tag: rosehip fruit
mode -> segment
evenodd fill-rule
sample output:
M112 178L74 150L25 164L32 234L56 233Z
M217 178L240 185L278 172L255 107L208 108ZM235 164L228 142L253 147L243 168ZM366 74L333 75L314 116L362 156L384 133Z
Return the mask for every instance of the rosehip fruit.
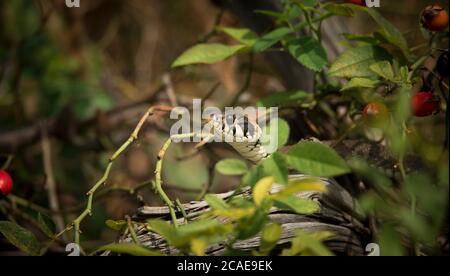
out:
M432 92L420 92L415 95L411 98L412 110L414 116L419 117L425 117L433 114L438 111L439 104L439 100L438 98L434 96Z
M439 5L438 4L434 4L434 5L427 6L422 12L421 17L421 23L423 27L431 31L441 31L448 27L449 21L449 19L447 11Z
M6 171L0 170L0 192L5 196L6 196L11 193L13 185L13 183L12 179L8 173Z
M389 120L389 112L387 108L383 103L377 102L373 102L366 105L363 111L363 118L365 122L369 127L376 128L382 128L386 126L388 124Z
M351 3L357 5L363 6L365 7L366 5L365 0L346 0L347 3Z

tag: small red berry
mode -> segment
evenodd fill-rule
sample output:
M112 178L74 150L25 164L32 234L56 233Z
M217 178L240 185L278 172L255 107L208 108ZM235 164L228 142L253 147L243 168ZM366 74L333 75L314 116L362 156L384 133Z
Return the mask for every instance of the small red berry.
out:
M448 51L444 51L438 58L436 68L441 77L446 78L444 77L449 77L449 72L450 74L449 67L449 53Z
M365 122L369 127L376 128L383 128L388 124L389 120L389 112L387 108L383 103L377 102L373 102L366 105L363 111L363 117Z
M439 105L439 100L438 98L434 96L432 92L420 92L418 93L412 97L411 101L413 114L417 117L425 117L433 114L437 112Z
M366 4L365 0L346 0L347 3L351 3L357 5L364 6L365 8Z
M428 6L422 11L421 16L421 23L423 27L431 31L441 31L448 27L449 21L449 17L447 11L439 5L435 4L433 5Z
M0 170L0 192L5 196L6 196L11 193L13 185L13 183L12 179L8 173L6 171Z

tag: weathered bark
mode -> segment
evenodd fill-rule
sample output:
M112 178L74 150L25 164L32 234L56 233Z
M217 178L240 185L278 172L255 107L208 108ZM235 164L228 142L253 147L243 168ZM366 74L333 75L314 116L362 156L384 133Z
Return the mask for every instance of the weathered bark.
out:
M370 237L370 230L365 226L354 198L333 180L323 179L327 187L327 192L323 193L316 191L296 193L299 198L307 198L318 202L320 206L320 211L310 215L300 215L288 210L274 207L270 209L269 219L282 225L282 234L277 246L279 248L287 247L298 230L309 232L328 231L335 234L324 243L337 254L352 255L363 255L365 243ZM168 246L162 237L154 233L147 231L145 227L139 226L136 230L140 244L153 249L157 249L167 254L176 252L175 248ZM170 220L168 207L155 207L145 206L138 209L135 219L140 220L155 218ZM205 201L194 201L182 205L186 212L193 221L210 208ZM258 248L260 243L259 235L248 239L239 241L234 244L234 249L245 251L250 251ZM215 244L207 249L207 255L219 255L225 252L225 244ZM250 189L246 188L237 194L246 197L250 197ZM225 200L232 195L234 191L217 195ZM120 237L119 242L132 242L131 236ZM280 190L281 185L275 185L270 192L274 193ZM180 213L176 213L180 223L184 222ZM303 175L291 175L289 179L300 178Z

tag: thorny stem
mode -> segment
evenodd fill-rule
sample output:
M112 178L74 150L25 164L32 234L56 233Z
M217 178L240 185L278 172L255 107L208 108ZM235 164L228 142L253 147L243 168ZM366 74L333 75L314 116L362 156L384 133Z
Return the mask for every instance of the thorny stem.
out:
M154 187L158 194L166 205L168 206L171 217L174 227L178 227L177 218L175 212L175 205L170 199L167 195L162 188L162 183L163 183L161 175L162 171L163 160L166 152L174 139L179 139L190 138L196 136L204 137L207 138L211 135L205 135L194 133L183 134L175 135L171 136L164 144L158 154L157 158L158 160L156 164L155 175L155 183Z
M133 224L130 217L128 216L126 217L127 221L127 225L131 236L134 243L140 245L140 243L138 239L135 231L134 228Z
M83 220L87 216L92 214L92 205L94 193L104 184L105 184L108 178L113 164L116 158L120 156L131 144L137 140L139 132L144 124L147 120L154 112L159 111L167 112L172 110L174 107L164 106L151 106L145 113L141 118L134 130L131 134L127 141L123 143L121 147L113 153L109 160L109 162L103 175L94 185L87 193L88 199L87 205L84 211L69 225L55 236L55 239L60 237L64 233L74 228L74 240L76 244L80 245L80 225Z

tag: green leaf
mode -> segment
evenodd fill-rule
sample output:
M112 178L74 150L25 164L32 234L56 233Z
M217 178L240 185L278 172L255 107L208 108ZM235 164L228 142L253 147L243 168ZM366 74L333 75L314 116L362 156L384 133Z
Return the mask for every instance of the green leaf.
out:
M275 181L279 184L281 184L286 185L288 181L288 170L284 156L279 153L273 153L269 158L263 161L262 165L264 170L266 174L274 177Z
M214 194L206 194L204 198L205 200L212 209L221 210L228 209L230 206L221 198Z
M306 233L299 231L296 237L292 240L292 244L290 248L284 249L281 254L281 256L292 256L303 255L326 256L331 256L334 254L321 242L334 235L329 232Z
M318 203L310 199L300 198L293 195L289 196L290 197L275 200L275 206L281 209L289 209L293 211L298 214L312 214L320 210L320 207Z
M379 81L365 78L352 78L349 82L344 85L340 91L344 91L353 89L358 88L375 88L379 83Z
M246 239L252 237L261 231L266 224L268 219L267 212L266 208L271 205L265 204L261 205L252 216L245 217L244 219L238 222L237 230L238 234L237 234L236 238L241 240Z
M256 42L253 46L254 51L256 52L260 52L265 50L269 48L280 41L288 35L292 33L292 30L286 27L282 27L274 30L264 35L259 39Z
M298 177L294 177L290 178L287 186L276 194L271 195L271 198L275 200L281 200L287 198L300 192L313 191L318 191L324 193L327 191L326 185L324 183L321 179L317 177L305 176Z
M216 228L221 226L221 224L216 220L196 220L198 221L194 221L187 224L182 225L177 229L178 235L185 239L191 237L197 237L202 235L206 235L209 231L209 233L213 233Z
M391 23L386 19L374 8L369 8L371 9L366 9L367 13L374 19L381 28L381 32L380 32L383 36L388 42L402 50L403 53L406 58L409 59L411 58L411 54L406 40L402 33Z
M393 225L389 224L383 224L379 231L378 238L378 242L380 250L380 256L404 256L406 252L400 241L401 241L401 234L397 231Z
M246 217L253 216L256 210L255 208L230 208L226 209L214 210L213 214L219 216L220 216L234 220L238 220Z
M392 66L389 61L382 61L373 64L369 66L370 70L371 70L379 76L387 80L392 81L394 80L394 72Z
M350 7L346 5L342 5L341 3L326 3L323 7L324 9L333 14L336 15L340 16L353 17L355 13L354 14L354 10Z
M178 235L176 228L172 225L165 221L158 219L153 219L148 221L148 225L150 230L157 233L158 234L165 238L168 243L174 246L178 246L183 244L187 241L183 241Z
M299 62L311 70L317 72L323 69L327 64L327 56L325 51L321 44L315 38L309 37L302 37L297 39L292 39L287 42L287 48L291 55Z
M260 99L257 103L258 106L267 107L295 106L304 103L308 104L312 102L313 98L310 93L306 92L302 90L297 91L277 92L267 97Z
M261 145L268 153L272 153L286 144L289 138L290 129L288 124L285 120L280 118L277 118L270 121L269 125L263 128L263 132L260 139ZM276 145L275 143L276 140Z
M136 244L126 243L113 243L100 247L99 250L102 251L110 251L115 253L126 254L134 256L163 256L163 254L159 251L155 250L151 250L149 249Z
M246 186L254 187L259 180L265 176L267 176L264 171L262 166L258 165L253 167L243 176L242 181L243 185Z
M276 245L281 236L282 232L282 228L279 224L273 223L269 224L267 224L264 228L261 233L261 241L260 250L262 253L267 255Z
M241 52L249 47L246 45L227 45L215 43L210 44L198 44L190 48L181 54L172 64L172 68L185 65L202 63L207 64L212 64L226 59Z
M251 30L246 28L235 28L223 27L218 27L217 29L225 33L231 37L235 39L241 43L251 47L252 46L253 46L258 38L258 35Z
M50 238L51 238L54 236L55 230L55 225L51 218L43 214L39 213L38 212L38 217L37 219L39 227L43 232L45 234Z
M303 13L303 12L296 4L289 9L287 17L287 20L294 20L300 17Z
M105 224L110 228L116 231L123 231L127 226L127 222L124 220L111 220L109 219L105 221Z
M40 246L38 241L33 233L22 227L14 223L7 221L0 221L0 233L2 233L8 241L18 248L22 251L32 256L36 256L40 254Z
M269 193L274 182L274 178L270 176L269 177L265 177L258 181L254 188L252 192L252 196L256 206L260 206L264 200L268 197Z
M331 66L329 72L330 76L351 78L356 77L360 77L364 78L376 76L374 72L370 70L369 66L374 63L379 61L390 60L391 58L388 52L382 48L375 46L368 45L370 46L364 46L353 48L347 50L337 58Z
M287 160L288 164L303 173L315 176L332 177L348 173L350 172L349 168L344 160L330 147L322 143L309 141L303 141L294 146L289 152Z
M380 41L376 39L373 35L362 35L349 33L345 33L343 34L346 39L353 41L366 43L370 44L375 45L379 44Z
M215 167L218 172L224 175L241 175L245 174L248 170L248 168L245 162L241 160L237 159L226 159L218 162Z
M204 256L207 248L208 244L204 239L192 239L191 242L191 251L197 256Z

